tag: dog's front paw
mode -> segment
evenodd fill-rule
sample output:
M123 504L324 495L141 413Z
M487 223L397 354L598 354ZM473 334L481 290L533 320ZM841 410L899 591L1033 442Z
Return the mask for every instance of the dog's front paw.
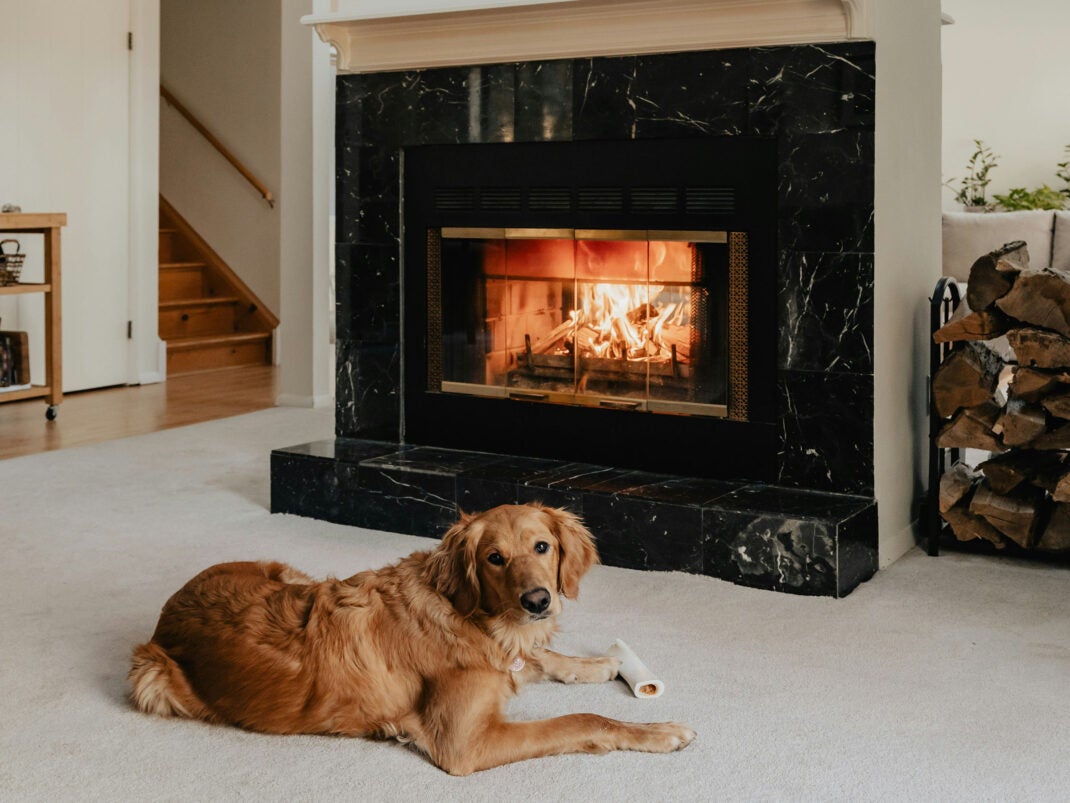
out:
M649 752L666 753L682 750L694 740L697 734L691 727L678 723L669 722L667 723L651 723L643 726L643 734L640 745L636 749Z
M609 657L600 657L596 658L577 658L572 660L568 667L568 671L564 673L561 679L566 683L594 683L610 681L617 677L621 663L620 659Z

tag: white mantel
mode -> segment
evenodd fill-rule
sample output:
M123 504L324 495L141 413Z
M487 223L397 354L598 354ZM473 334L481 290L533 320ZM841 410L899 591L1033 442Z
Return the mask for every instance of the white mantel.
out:
M872 38L868 8L875 0L437 0L333 0L331 12L305 16L301 22L314 26L321 39L337 48L339 72L368 72L528 60L673 52L764 45L793 44Z

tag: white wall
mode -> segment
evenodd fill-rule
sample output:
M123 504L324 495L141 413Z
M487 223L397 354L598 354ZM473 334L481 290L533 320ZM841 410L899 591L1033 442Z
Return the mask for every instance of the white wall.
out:
M330 302L332 228L330 222L333 175L333 70L329 49L299 19L327 4L328 0L283 0L281 20L282 81L281 86L282 130L280 213L282 217L280 244L282 268L280 276L282 303L280 314L280 373L278 405L320 407L331 406L334 351L330 344L330 324L334 311Z
M880 566L888 565L915 544L914 522L925 481L927 454L926 378L928 347L928 297L941 271L941 236L939 183L941 114L939 0L900 0L874 3L877 54L874 299L875 303L874 384L875 491L878 504Z
M156 168L153 144L157 111L155 98L145 104L143 87L156 85L158 43L154 36L157 0L112 0L90 3L79 0L0 0L0 198L0 202L17 203L27 212L66 212L69 224L62 230L63 302L63 385L65 392L158 377L155 301L145 304L142 290L155 280L156 222L153 210L134 209L146 190L154 196ZM32 380L43 382L43 313L40 296L26 296L0 302L5 327L18 327L30 331ZM22 238L29 256L23 278L40 281L42 243L38 236ZM127 49L127 31L136 32L134 52ZM133 341L127 340L127 320L136 322ZM147 292L156 297L154 284Z
M1055 177L1056 163L1066 158L1062 148L1070 142L1070 3L1066 0L1032 0L1012 5L1003 0L943 0L943 11L954 18L955 24L943 27L943 180L962 177L976 137L983 140L1000 156L999 167L992 171L989 192L1004 193L1012 187L1063 186ZM944 209L957 209L951 190L943 190Z
M281 0L161 0L161 82L280 199L281 167ZM275 314L280 310L279 269L280 216L231 165L167 103L160 101L160 191Z

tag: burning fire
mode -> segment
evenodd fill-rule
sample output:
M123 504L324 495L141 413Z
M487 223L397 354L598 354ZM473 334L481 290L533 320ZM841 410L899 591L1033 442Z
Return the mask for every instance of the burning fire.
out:
M659 300L665 288L658 286L596 283L579 285L578 308L569 312L571 327L562 344L554 353L599 358L656 361L673 359L673 345L686 347L688 340L679 334L689 324L687 304ZM685 354L678 354L676 358L685 358Z

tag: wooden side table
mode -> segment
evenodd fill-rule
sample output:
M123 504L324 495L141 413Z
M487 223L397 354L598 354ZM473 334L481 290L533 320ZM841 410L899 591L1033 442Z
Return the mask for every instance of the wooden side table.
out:
M62 396L61 245L60 230L67 222L66 213L0 213L0 233L31 233L44 235L44 283L21 283L0 287L0 296L34 293L43 293L45 306L45 383L21 390L0 393L0 404L30 398L44 397L48 404L45 416L50 420L56 419Z

